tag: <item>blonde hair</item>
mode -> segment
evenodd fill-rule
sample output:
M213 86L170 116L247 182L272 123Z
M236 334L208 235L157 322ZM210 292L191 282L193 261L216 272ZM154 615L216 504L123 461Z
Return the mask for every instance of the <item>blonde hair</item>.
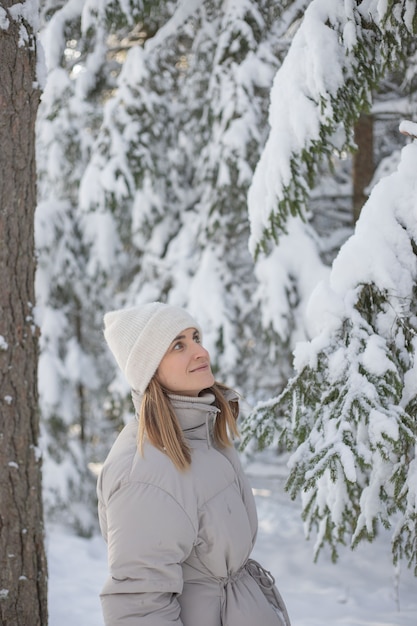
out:
M138 442L139 449L142 455L145 437L157 448L167 454L177 468L185 471L191 464L191 453L166 391L157 380L153 377L144 393L141 405L139 417ZM227 401L224 394L229 388L219 383L215 382L213 386L206 391L213 392L215 399L214 406L220 409L215 422L214 431L214 439L219 447L231 446L233 438L238 436L237 419L239 412L239 406L237 401Z

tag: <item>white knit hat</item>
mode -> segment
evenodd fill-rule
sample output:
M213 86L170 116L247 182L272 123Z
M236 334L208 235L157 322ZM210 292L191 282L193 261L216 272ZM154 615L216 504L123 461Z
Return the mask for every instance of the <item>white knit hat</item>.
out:
M158 302L154 302L140 306L108 312L104 317L104 336L118 364L132 388L140 393L144 392L170 345L177 335L188 327L196 328L201 335L200 327L191 315L181 308Z

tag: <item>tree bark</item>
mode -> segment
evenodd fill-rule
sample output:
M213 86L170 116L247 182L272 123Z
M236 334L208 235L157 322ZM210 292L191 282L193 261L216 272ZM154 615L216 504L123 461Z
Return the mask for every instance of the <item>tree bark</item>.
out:
M373 152L374 148L373 141L373 116L362 114L355 126L355 142L357 146L357 150L353 156L353 220L355 224L358 219L363 205L366 201L368 196L365 192L366 188L371 182L374 172L374 159Z
M35 275L34 216L36 200L35 124L40 92L36 85L36 35L33 31L37 16L30 15L36 10L36 3L23 2L19 4L10 0L6 0L1 4L0 53L0 407L0 623L4 626L45 626L47 622L47 570L45 557L41 481L41 458L38 447L39 421L37 379L38 331L34 318L34 283Z

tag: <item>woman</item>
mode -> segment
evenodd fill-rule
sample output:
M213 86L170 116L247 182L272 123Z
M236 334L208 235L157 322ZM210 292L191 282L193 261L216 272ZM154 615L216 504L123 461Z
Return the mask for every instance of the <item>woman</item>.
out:
M257 531L257 520L254 500L230 437L237 434L238 401L235 393L214 381L209 356L201 343L201 329L195 320L183 309L160 303L152 303L143 306L107 313L104 318L106 341L131 387L137 417L122 430L105 461L98 482L99 519L103 535L108 545L109 576L101 594L105 626L289 626L288 615L270 574L249 558Z

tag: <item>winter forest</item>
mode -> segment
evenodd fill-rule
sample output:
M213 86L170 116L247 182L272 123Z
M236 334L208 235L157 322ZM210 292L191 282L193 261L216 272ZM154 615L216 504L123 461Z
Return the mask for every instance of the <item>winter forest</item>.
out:
M383 531L393 563L417 574L417 291L417 9L415 0L30 0L0 4L0 39L12 20L37 33L37 78L41 92L36 121L37 203L34 226L37 263L35 320L39 328L38 380L44 517L46 524L60 524L73 535L94 541L98 533L95 493L96 474L118 431L132 415L130 392L103 340L102 319L107 310L158 300L185 307L200 321L217 378L242 394L241 453L248 463L266 457L284 472L286 499L294 501L309 542L311 562L324 551L336 562L341 547L367 545L371 560L373 540ZM7 338L0 327L0 351L7 351Z

